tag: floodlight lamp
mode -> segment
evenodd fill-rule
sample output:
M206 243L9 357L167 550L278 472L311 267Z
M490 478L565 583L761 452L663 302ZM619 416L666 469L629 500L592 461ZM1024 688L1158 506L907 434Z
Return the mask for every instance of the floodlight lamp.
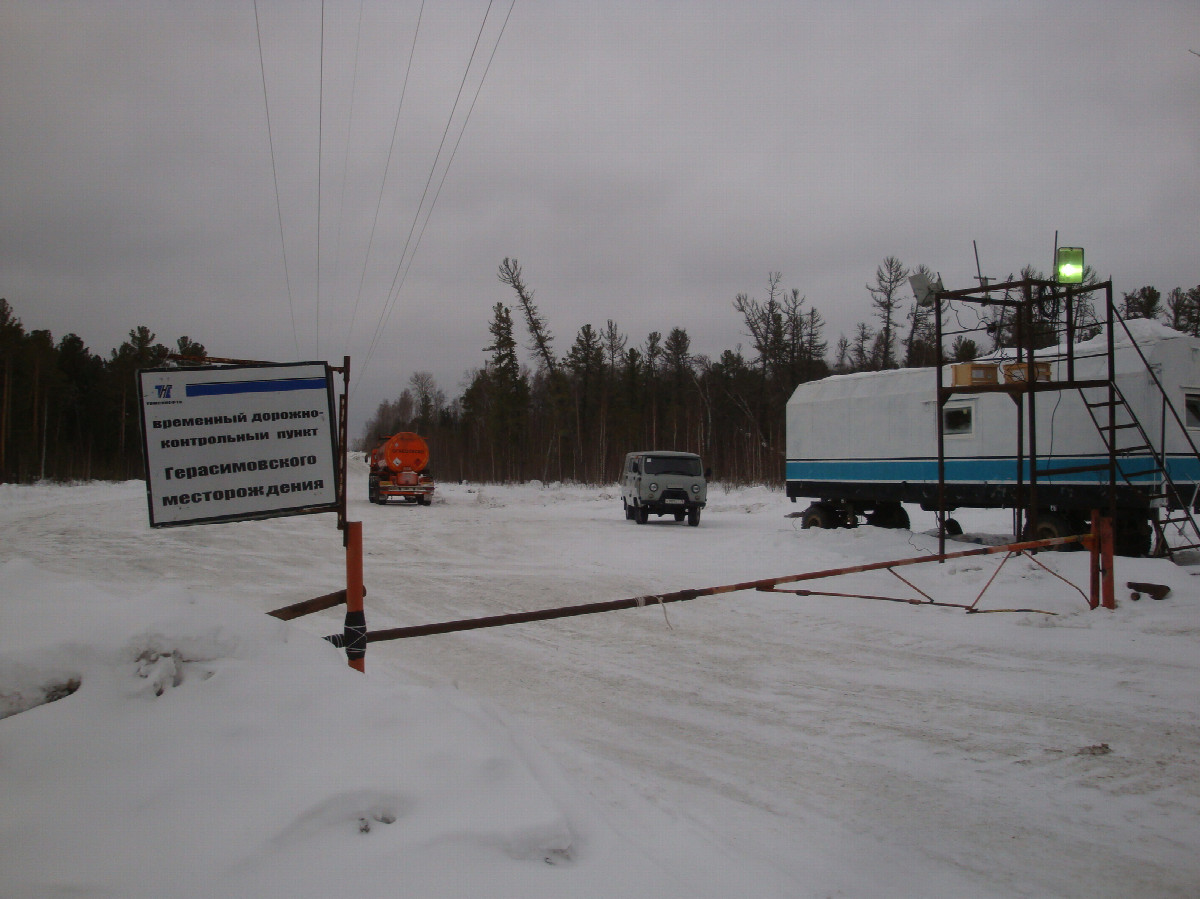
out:
M932 281L926 274L915 274L908 279L918 307L931 307L935 305L936 295L944 289L940 277L936 281Z
M1059 247L1057 251L1056 268L1058 283L1075 284L1082 283L1084 267L1084 249L1079 247Z

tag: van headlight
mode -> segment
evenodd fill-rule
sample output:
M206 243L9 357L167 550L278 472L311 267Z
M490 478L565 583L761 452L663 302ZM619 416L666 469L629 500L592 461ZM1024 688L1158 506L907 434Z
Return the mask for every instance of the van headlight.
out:
M698 494L700 489L700 485L695 483L691 486L691 490L693 494Z
M655 493L659 490L659 485L655 482L651 482L649 486L649 490L651 493Z

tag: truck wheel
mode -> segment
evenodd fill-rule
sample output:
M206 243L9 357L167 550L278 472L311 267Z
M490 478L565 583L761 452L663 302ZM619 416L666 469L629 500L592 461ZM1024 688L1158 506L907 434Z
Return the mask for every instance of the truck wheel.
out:
M689 526L694 527L698 526L700 519L700 508L691 508L687 514L687 522ZM680 516L676 516L678 521Z
M378 480L374 478L370 478L368 484L368 498L370 503L374 504L378 502L379 488Z
M824 529L834 527L837 519L833 511L828 505L821 503L814 503L805 510L801 517L801 529L818 528Z
M642 505L635 506L635 520L639 525L644 524L648 521L648 511L646 507Z

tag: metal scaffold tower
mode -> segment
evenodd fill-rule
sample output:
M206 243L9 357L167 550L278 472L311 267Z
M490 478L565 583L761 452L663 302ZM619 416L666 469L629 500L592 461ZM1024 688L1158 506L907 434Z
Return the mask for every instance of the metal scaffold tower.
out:
M956 291L934 290L929 294L935 310L936 345L953 336L984 331L999 347L1004 378L980 379L954 377L946 384L946 365L936 366L938 415L938 510L943 553L947 518L947 484L946 405L952 398L974 394L1000 393L1009 396L1016 407L1016 478L1005 497L1013 510L1015 534L1036 540L1086 530L1088 518L1107 517L1113 525L1118 553L1171 556L1200 547L1200 532L1194 512L1198 497L1173 480L1172 471L1187 456L1187 465L1200 464L1200 453L1173 399L1115 306L1111 281L1076 284L1029 278L1009 281ZM1078 397L1101 440L1103 450L1079 461L1056 458L1039 431L1038 404L1060 401L1067 392ZM1153 386L1157 423L1144 423L1119 387L1116 357L1118 332L1132 345ZM947 318L957 303L977 307L978 325L947 331ZM1080 338L1088 338L1087 378L1077 376ZM1079 482L1086 481L1090 511L1080 505L1086 495ZM1096 343L1103 345L1103 365L1097 366ZM1092 300L1103 297L1103 308L1097 316ZM1172 435L1174 451L1167 453L1168 434Z

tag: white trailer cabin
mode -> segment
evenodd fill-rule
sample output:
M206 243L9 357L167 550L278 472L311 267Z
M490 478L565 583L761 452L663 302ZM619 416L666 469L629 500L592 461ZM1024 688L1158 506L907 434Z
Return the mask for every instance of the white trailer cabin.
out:
M907 528L909 520L900 503L918 504L929 511L939 509L937 375L932 367L843 375L799 385L787 404L786 487L789 498L808 497L816 500L804 515L804 526L854 525L862 513L870 524ZM1022 492L1030 483L1030 464L1037 465L1037 520L1065 533L1085 531L1092 508L1106 508L1111 487L1107 470L1069 471L1108 463L1110 451L1085 402L1097 402L1099 390L1039 391L1035 402L1036 458L1031 463L1027 433L1023 454L1018 439L1018 402L1006 392L953 393L941 409L945 467L945 508L1020 506ZM1145 551L1149 544L1150 520L1160 502L1162 469L1155 461L1157 451L1176 487L1195 504L1200 462L1193 447L1200 442L1200 341L1153 321L1135 320L1127 323L1146 361L1142 360L1125 331L1114 337L1115 384L1137 422L1118 429L1117 537L1119 549ZM1102 337L1074 346L1075 381L1108 379L1106 340ZM1053 380L1068 379L1063 348L1051 348L1037 353L1037 366ZM977 360L977 374L988 375L990 364L1003 383L1005 359ZM942 383L954 384L953 366L946 366ZM1152 447L1137 449L1143 432ZM1107 418L1107 408L1092 413Z

